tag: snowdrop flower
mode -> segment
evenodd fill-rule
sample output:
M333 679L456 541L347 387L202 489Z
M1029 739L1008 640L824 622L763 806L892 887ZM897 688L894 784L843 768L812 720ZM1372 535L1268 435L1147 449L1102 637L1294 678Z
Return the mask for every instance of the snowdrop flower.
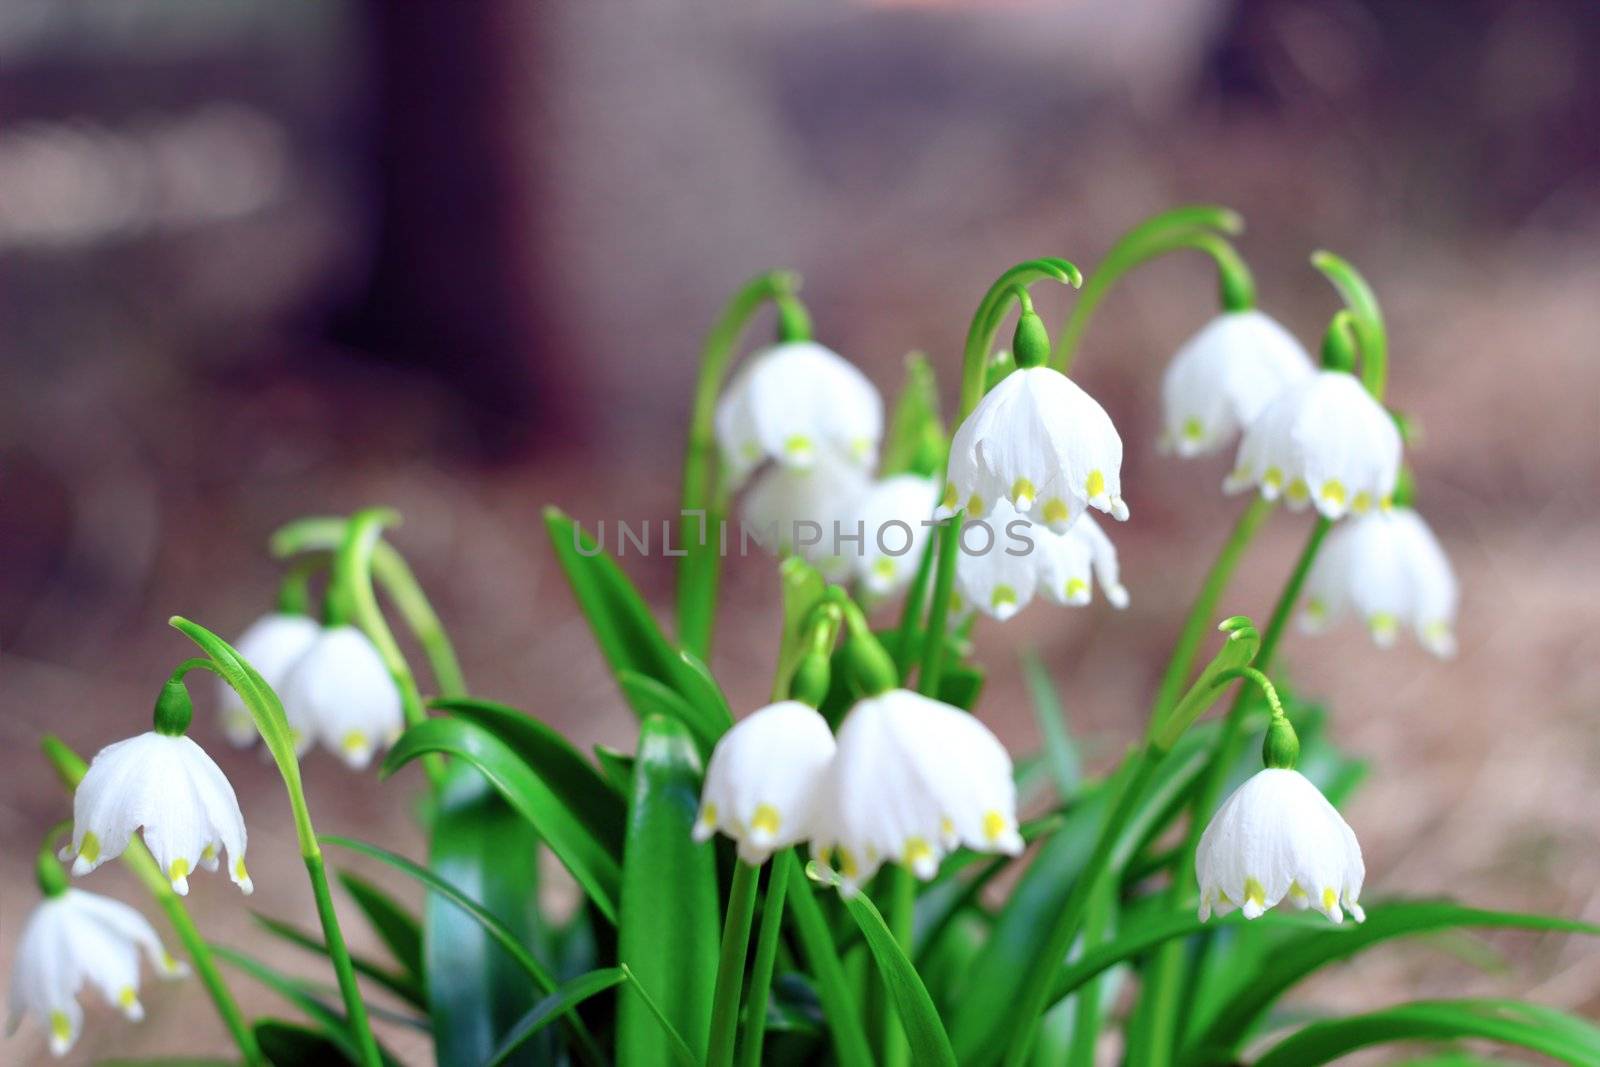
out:
M344 625L324 628L310 648L297 660L284 679L281 695L288 722L294 733L297 752L303 753L315 741L336 754L352 769L365 769L377 747L391 743L402 732L404 723L400 693L374 643L357 627Z
M971 518L986 518L1000 501L1008 501L1019 512L1060 533L1089 505L1125 521L1129 511L1121 495L1120 470L1124 446L1110 418L1095 400L1063 374L1044 366L1031 366L1010 373L988 393L956 431L951 446L946 483L939 512L941 519L963 508Z
M253 666L271 688L278 691L291 667L310 647L321 633L321 628L315 620L303 614L274 613L263 616L246 629L234 646L241 656ZM225 738L236 747L245 747L253 743L259 735L245 704L232 687L218 678L218 713Z
M913 575L927 539L937 498L937 485L933 480L914 474L901 474L875 482L864 493L854 509L863 540L852 560L855 574L870 593L878 597L888 596L908 584Z
M854 536L853 516L868 490L868 477L853 465L824 450L808 468L774 465L756 479L742 501L741 518L747 530L761 546L775 553L796 553L817 567L828 579L838 581L848 576L852 567L839 534Z
M1056 536L1043 527L1035 526L1003 498L996 502L985 519L965 522L956 562L955 583L958 611L978 610L1002 623L1014 616L1031 602L1039 586L1042 559L1049 553L1042 543Z
M86 983L93 986L105 1000L134 1022L144 1018L139 998L139 958L142 951L156 972L171 979L185 975L188 969L165 951L150 924L138 911L113 899L72 888L65 888L43 899L28 918L17 946L10 987L8 1033L14 1033L24 1014L32 1014L49 1027L49 1051L59 1058L77 1042L84 1016L77 996Z
M976 717L949 705L899 688L860 700L842 721L812 833L812 849L820 862L838 872L843 893L853 896L884 862L900 863L924 881L933 877L943 856L962 844L981 852L1021 853L1024 844L1017 827L1011 759L998 740Z
M246 830L234 789L220 769L196 742L184 735L151 731L105 747L93 758L74 795L74 824L71 844L61 852L62 860L73 859L72 874L80 877L125 851L135 830L143 828L144 841L179 895L188 895L188 876L199 866L213 872L225 860L229 877L248 896L254 887L245 865Z
M1285 387L1314 374L1314 364L1299 342L1275 320L1256 309L1224 312L1212 320L1181 347L1164 374L1162 389L1164 416L1163 448L1186 458L1219 449L1251 423Z
M1119 565L1116 549L1109 538L1091 516L1083 513L1064 534L1056 534L1040 531L1038 553L1039 589L1045 596L1056 603L1073 606L1086 605L1091 601L1091 574L1110 604L1117 609L1127 608L1129 601L1128 592L1119 580Z
M1294 510L1312 503L1327 518L1336 520L1349 512L1363 514L1389 499L1397 483L1402 439L1391 417L1352 374L1338 370L1323 370L1284 389L1246 429L1235 467L1223 484L1230 494L1258 485L1263 496L1271 501L1282 495Z
M753 866L764 862L773 852L805 840L810 827L812 810L826 768L835 753L835 741L829 726L817 710L797 700L787 700L764 707L739 722L724 734L714 749L706 773L699 815L693 833L695 841L707 840L718 830L737 841L739 858Z
M764 459L770 458L785 466L809 469L826 449L864 470L873 466L883 429L883 404L877 390L857 368L832 351L811 341L781 343L753 356L736 375L719 401L714 420L718 445L728 469L731 488L737 489Z
M1453 656L1456 645L1453 630L1458 598L1457 580L1441 546L1423 519L1409 507L1397 506L1362 517L1332 530L1308 577L1300 624L1309 632L1319 632L1353 611L1363 619L1379 647L1391 647L1401 626L1411 627L1424 647L1440 657Z
M1201 896L1199 912L1201 920L1239 908L1252 920L1287 898L1293 906L1316 908L1337 924L1343 920L1341 905L1359 922L1366 918L1358 902L1365 871L1360 848L1352 829L1315 786L1295 769L1269 767L1255 774L1226 799L1202 835L1196 860Z

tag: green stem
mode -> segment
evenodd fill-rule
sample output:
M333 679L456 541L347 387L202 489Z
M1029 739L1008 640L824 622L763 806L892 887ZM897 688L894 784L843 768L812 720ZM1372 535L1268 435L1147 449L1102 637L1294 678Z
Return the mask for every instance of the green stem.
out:
M266 1067L267 1061L244 1014L231 993L216 963L210 948L199 932L182 899L175 891L144 843L135 835L120 858L160 906L186 952L197 976L205 987L219 1015L249 1067ZM75 790L87 769L85 762L58 738L48 734L41 743L46 756L69 791Z
M888 918L889 929L908 960L914 958L913 932L916 891L912 874L902 868L895 867L890 870L890 904ZM887 1067L908 1067L910 1060L910 1045L898 1011L885 1012L883 1038L883 1064Z
M740 860L736 860L722 935L718 969L715 981L710 1035L706 1062L709 1067L728 1067L733 1060L744 968L753 918L759 868Z
M1310 258L1313 265L1326 276L1340 293L1353 317L1353 325L1361 358L1362 381L1372 396L1381 403L1385 396L1387 377L1387 339L1382 310L1371 287L1355 268L1342 258L1327 251L1318 251Z
M796 863L792 848L776 853L772 859L752 970L742 1049L740 1059L741 1067L758 1067L761 1063L770 988L780 940L790 869Z
M715 548L725 509L716 468L715 410L717 398L739 339L753 315L768 301L791 306L782 319L790 325L803 316L794 295L799 286L799 276L787 271L773 271L751 280L729 301L709 332L701 352L684 463L678 539L684 555L679 565L677 599L677 628L679 643L702 660L708 660L714 623L716 590L720 560Z
M958 511L951 519L937 528L938 548L934 587L923 640L921 666L918 687L920 693L937 699L942 674L949 610L959 549L960 532L965 513Z
M902 684L908 680L912 667L916 662L918 648L916 641L919 626L937 551L940 527L933 527L925 543L918 566L904 601L898 626L894 654Z
M356 1040L367 1067L383 1067L383 1062L367 1016L366 1009L336 914L321 852L303 857L312 887L330 958L333 962L339 988L346 1007L348 1024Z
M312 577L327 566L328 559L326 554L320 553L295 562L289 567L280 583L277 606L280 613L295 615L312 615L309 584Z
M788 882L789 911L793 918L831 1034L838 1063L845 1067L870 1067L874 1062L866 1034L850 994L848 983L826 920L812 894L811 887L800 864L793 860L792 852L785 851Z
M1101 1001L1105 978L1102 974L1080 987L1074 995L1072 1031L1066 1067L1094 1067L1100 1029ZM1117 885L1108 877L1091 897L1085 922L1083 946L1086 950L1104 942L1111 930L1113 916L1117 906Z

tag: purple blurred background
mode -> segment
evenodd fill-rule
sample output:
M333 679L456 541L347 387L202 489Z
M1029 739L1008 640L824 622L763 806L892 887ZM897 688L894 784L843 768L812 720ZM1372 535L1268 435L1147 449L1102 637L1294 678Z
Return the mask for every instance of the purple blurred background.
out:
M441 606L476 691L529 708L584 742L628 743L633 728L547 550L538 508L553 501L587 521L671 514L698 343L723 299L750 274L781 265L802 271L819 336L893 391L907 350L928 351L951 398L966 320L992 277L1018 259L1058 254L1089 268L1133 221L1186 201L1240 209L1264 307L1314 343L1336 300L1305 258L1323 245L1350 257L1374 283L1391 321L1391 401L1420 418L1419 505L1445 541L1465 585L1460 658L1441 665L1409 644L1381 654L1357 632L1287 642L1290 677L1337 708L1335 738L1374 767L1350 814L1367 848L1372 894L1439 892L1600 920L1600 650L1594 596L1600 585L1600 136L1600 24L1590 3L1127 0L780 5L535 3L5 0L0 5L0 742L12 753L0 803L0 965L34 899L30 859L40 832L69 808L34 749L49 729L84 753L145 726L156 687L187 647L164 623L176 611L232 635L269 604L276 578L263 541L284 520L389 502L408 519L395 538ZM1135 519L1114 531L1134 605L1127 613L1035 607L1005 628L979 628L992 679L980 710L1019 751L1037 740L1013 658L1020 642L1040 649L1098 766L1133 737L1183 610L1238 505L1217 493L1226 459L1181 463L1156 456L1157 380L1166 359L1216 308L1212 270L1182 258L1131 275L1091 327L1076 373L1114 416L1129 447L1123 479ZM1515 967L1485 976L1435 946L1385 949L1311 993L1337 1008L1438 991L1524 992L1581 1012L1600 1013L1600 954L1585 944L1496 938ZM253 909L311 922L280 785L253 754L228 751L204 714L195 729L238 785L252 829ZM754 557L730 565L715 669L739 705L764 692L776 629L772 565ZM115 1055L226 1051L200 989L149 987L150 1020L135 1029L94 1008L74 1063ZM313 755L306 773L319 829L358 833L420 856L405 774L383 786ZM1223 607L1265 615L1309 520L1275 518ZM201 878L190 901L208 932L310 976L315 964L263 942L228 886ZM665 560L626 561L665 620L672 576ZM33 1026L3 1046L6 1061L30 1063L43 1047ZM108 866L92 881L150 911L129 878ZM290 1013L241 975L236 986L252 1011ZM384 1034L411 1061L427 1060L426 1041L398 1028ZM1040 309L1058 323L1071 297L1048 293Z

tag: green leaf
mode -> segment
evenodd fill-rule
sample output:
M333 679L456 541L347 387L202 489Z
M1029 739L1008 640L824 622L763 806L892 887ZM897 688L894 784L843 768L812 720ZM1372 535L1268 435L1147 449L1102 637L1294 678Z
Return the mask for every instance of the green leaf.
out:
M462 698L432 701L431 706L487 729L516 752L614 858L620 861L626 812L625 792L614 787L575 747L549 725L514 707L489 701Z
M714 728L714 734L710 739L712 744L733 725L733 716L726 696L705 663L688 650L679 651L679 668L675 674L675 683L679 692L690 705L696 708L700 718Z
M843 899L845 907L861 931L881 977L888 987L910 1044L914 1062L920 1065L945 1065L955 1067L956 1059L938 1012L920 977L871 901L864 893ZM807 867L808 876L837 885L837 876L814 863Z
M945 667L940 676L938 699L950 705L970 711L976 704L985 680L985 674L981 669L973 666L952 664Z
M871 1067L873 1059L869 1044L827 922L813 894L812 884L799 865L791 848L774 855L774 876L788 876L787 913L797 931L830 1032L837 1062L845 1067Z
M484 1067L500 1067L513 1053L551 1021L590 997L618 985L628 978L621 968L606 968L589 972L565 982L552 993L533 1006L507 1034L503 1041L485 1063Z
M817 570L797 555L784 559L779 566L783 620L776 676L781 680L784 694L804 652L802 644L803 631L813 612L826 596L827 582Z
M424 974L422 955L422 934L420 921L381 888L350 871L342 871L337 876L341 884L354 901L381 940L401 967L421 985Z
M1070 799L1081 785L1082 777L1081 759L1067 729L1065 715L1057 690L1037 653L1030 649L1023 653L1022 663L1035 715L1044 744L1045 757L1059 798L1064 801Z
M660 716L680 722L688 728L702 757L708 758L717 738L727 727L706 716L702 708L692 703L674 688L655 679L630 670L617 671L617 681L627 702L641 720L651 716Z
M618 957L656 997L665 1019L699 1056L706 1047L719 949L719 901L714 849L694 843L691 836L699 805L701 762L689 729L678 720L652 715L642 725L628 817L622 878ZM617 1060L626 1066L668 1063L652 1009L637 992L637 984L621 996L617 1024Z
M609 785L622 791L624 795L631 790L635 757L604 745L596 744L593 750L602 772Z
M308 1064L360 1063L359 1059L351 1059L339 1045L321 1033L296 1024L278 1020L264 1019L255 1023L253 1030L257 1041L267 1059L277 1067L303 1067Z
M527 820L571 873L606 920L616 923L620 872L615 858L544 779L507 744L485 728L462 718L429 719L408 729L388 752L379 775L385 778L411 760L429 752L440 752L461 758L476 767L518 814Z
M1394 1041L1482 1039L1525 1048L1580 1067L1600 1066L1600 1028L1554 1009L1514 1001L1486 1000L1419 1001L1346 1018L1313 1023L1273 1047L1254 1062L1256 1067L1315 1067L1358 1049Z
M656 1053L670 1053L671 1060L681 1067L702 1067L702 1062L675 1027L658 1000L652 996L633 971L626 963L619 967L629 984L630 989L655 1023L666 1043L651 1050ZM618 1063L625 1062L619 1050Z
M239 969L280 995L318 1025L320 1034L335 1046L343 1057L351 1063L360 1063L362 1059L360 1046L349 1030L345 1018L305 990L300 984L249 956L223 946L213 945L212 950L215 956Z
M381 985L414 1006L426 1010L426 994L420 982L412 975L392 971L369 959L351 954L351 962L354 970ZM288 942L324 957L328 957L327 946L322 938L293 925L252 911L251 917L268 932Z
M1410 901L1374 905L1363 924L1348 923L1312 930L1273 948L1256 972L1244 978L1237 993L1223 1005L1208 1029L1190 1045L1191 1052L1203 1056L1214 1050L1231 1050L1241 1043L1270 1006L1297 982L1329 963L1348 958L1376 944L1397 937L1457 927L1503 927L1600 935L1600 927L1552 917L1477 909L1446 901Z
M938 471L918 470L919 466L943 466L942 451L928 447L933 443L942 441L943 435L936 375L925 354L913 351L905 358L905 380L892 412L880 456L880 478L908 472L937 475Z

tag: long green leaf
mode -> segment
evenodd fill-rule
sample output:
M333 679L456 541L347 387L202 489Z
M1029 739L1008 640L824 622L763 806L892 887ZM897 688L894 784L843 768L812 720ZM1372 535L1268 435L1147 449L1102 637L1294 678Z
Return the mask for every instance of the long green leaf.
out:
M628 979L622 968L606 968L589 972L565 982L552 993L535 1004L511 1029L483 1067L498 1067L545 1026L556 1018L590 997L613 987Z
M844 899L845 907L861 931L881 977L888 987L910 1044L914 1062L920 1065L943 1065L955 1067L956 1059L938 1012L919 975L872 902L864 893ZM836 877L813 862L806 870L812 879L827 879L836 883Z
M719 946L718 893L714 849L694 844L691 835L699 804L701 762L689 728L674 719L652 715L641 728L624 852L617 956L658 999L660 1010L697 1056L705 1054ZM625 1067L669 1062L651 1011L633 986L620 999L617 1026L617 1059Z
M395 972L371 960L351 954L352 967L360 974L372 980L418 1008L426 1009L426 994L421 984L410 974ZM327 958L329 950L322 938L296 926L252 911L251 917L268 932L290 943Z
M1022 662L1034 712L1043 739L1045 758L1059 798L1064 801L1070 799L1081 786L1083 763L1067 729L1064 709L1055 686L1037 653L1029 650L1022 655Z
M382 889L352 872L342 870L337 877L396 961L421 986L424 973L423 969L422 934L420 921Z
M1483 1039L1525 1048L1579 1067L1600 1066L1600 1027L1542 1006L1503 1000L1418 1001L1361 1015L1314 1023L1296 1032L1255 1061L1255 1067L1315 1067L1361 1048L1397 1041Z
M440 752L464 759L478 769L514 810L529 822L579 883L601 914L615 924L620 874L616 859L551 788L512 748L486 729L462 718L431 719L406 730L384 759L381 775L386 777L411 760L430 752Z
M1231 1050L1243 1041L1273 1002L1296 983L1328 963L1346 959L1370 947L1396 937L1456 927L1503 927L1600 935L1598 926L1551 917L1476 909L1446 901L1412 901L1374 905L1365 923L1351 923L1310 931L1272 949L1257 972L1241 982L1241 988L1220 1010L1208 1029L1190 1045L1189 1060L1202 1059L1220 1051Z
M871 1067L873 1060L869 1044L827 922L813 894L812 883L801 868L792 850L785 850L774 856L774 875L789 878L787 912L798 934L830 1032L837 1062L846 1067Z
M254 1024L253 1031L259 1045L269 1061L277 1067L303 1067L307 1064L355 1063L360 1061L350 1059L341 1046L322 1033L303 1026L276 1019L263 1019Z
M670 1054L670 1059L680 1067L702 1067L703 1061L689 1046L686 1040L677 1030L659 1000L652 995L626 963L620 969L628 983L631 991L656 1025L664 1042L653 1052ZM619 1054L619 1063L623 1061Z
M295 981L247 955L223 946L212 945L214 956L241 970L277 993L317 1024L322 1034L337 1047L341 1054L352 1063L359 1063L362 1059L361 1049L349 1030L345 1019L303 988Z
M653 678L632 670L618 670L616 678L625 699L641 720L650 716L661 716L678 721L688 728L702 757L708 758L717 738L727 728L712 717L708 717L701 706L696 705L671 686Z

